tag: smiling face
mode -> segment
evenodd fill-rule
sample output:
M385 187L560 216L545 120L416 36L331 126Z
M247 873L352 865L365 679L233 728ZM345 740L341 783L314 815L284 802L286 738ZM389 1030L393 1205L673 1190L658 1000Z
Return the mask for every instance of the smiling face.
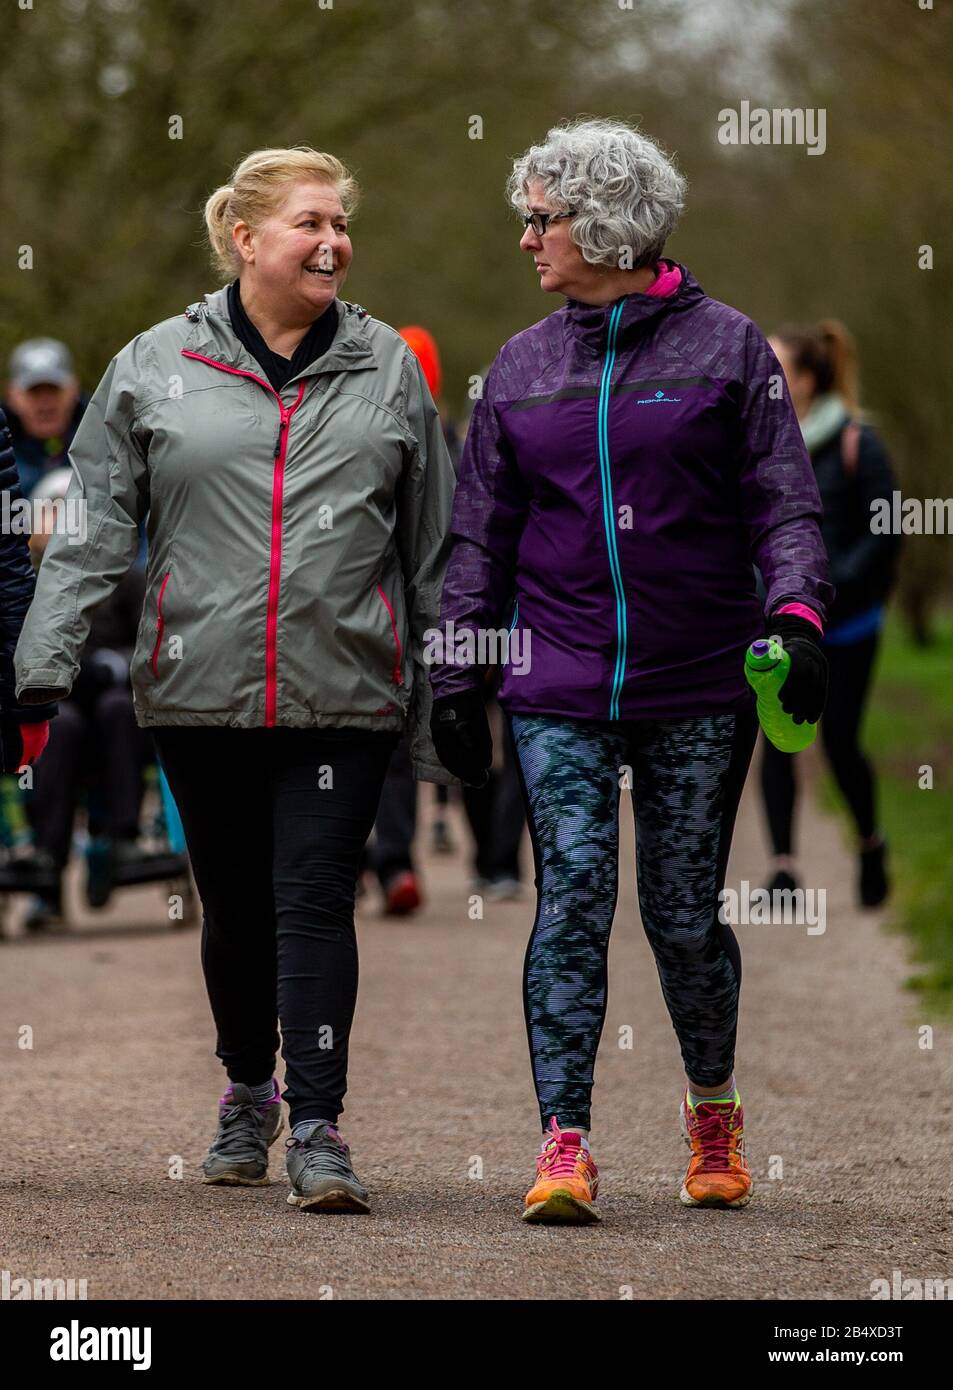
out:
M595 268L585 261L580 250L570 238L571 219L567 218L549 224L545 233L541 237L528 225L520 241L520 249L532 255L539 275L540 287L545 291L558 293L581 300L599 278ZM542 180L531 180L527 187L528 212L552 212L563 211L552 206L544 196Z
M257 303L267 304L275 317L291 323L312 321L319 317L338 294L345 280L352 256L347 220L337 189L330 183L308 180L288 186L274 211L254 230L245 222L237 222L232 236L242 258L241 283L243 300L248 290Z

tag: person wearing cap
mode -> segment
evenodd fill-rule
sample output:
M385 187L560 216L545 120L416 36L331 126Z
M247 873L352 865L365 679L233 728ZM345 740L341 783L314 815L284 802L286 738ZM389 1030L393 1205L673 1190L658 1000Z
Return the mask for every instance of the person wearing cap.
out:
M515 751L507 726L503 728L500 764L489 769L483 785L462 785L462 802L474 841L472 890L495 900L517 900L523 893L519 853L525 825ZM386 781L376 825L375 864L384 889L388 913L411 911L419 904L419 891L410 856L416 821L416 791L410 783L401 748L397 749ZM442 397L442 365L438 345L431 331L416 323L398 329L419 360L440 413L446 442L456 469L459 464L463 445L456 423L447 412ZM433 825L433 850L438 853L454 851L445 813L449 798L447 786L436 787L437 813ZM489 672L484 691L489 717L494 718L500 671Z
M443 384L442 362L436 339L430 331L421 325L405 325L398 330L401 336L412 350L420 363L439 414L446 444L455 468L458 464L462 450L462 441L457 423L447 410L442 390Z
M71 353L63 342L46 336L21 342L10 355L5 407L23 495L29 496L42 475L67 463L68 450L88 403L88 397L81 392Z
M142 862L149 857L139 844L144 768L155 756L150 735L137 725L128 672L146 593L143 570L134 565L92 615L90 633L70 695L58 703L58 714L41 764L37 769L27 811L33 834L33 853L23 866L35 883L35 892L23 924L33 932L63 921L62 878L72 849L74 822L83 783L91 784L88 823L95 852L88 857L87 899L91 907L104 907L114 887L119 866ZM28 550L38 573L73 475L71 468L61 467L43 475L31 493L34 519Z
M379 881L384 900L384 911L391 916L409 916L422 905L423 895L413 856L417 825L417 792L407 741L403 738L393 753L382 790L369 857L370 864ZM453 423L446 414L442 401L442 368L439 350L434 336L421 325L408 325L397 330L417 358L438 411L449 454L455 466L459 455L460 443ZM447 844L449 836L443 814L448 801L448 787L437 785L439 845Z
M515 750L506 725L502 729L500 766L491 766L482 785L462 784L462 801L474 843L472 890L493 900L518 900L525 891L521 879L520 850L525 824ZM455 423L442 407L442 368L438 346L432 334L422 325L408 325L399 330L420 361L441 416L448 447L457 467L462 453L462 443ZM489 718L496 720L496 694L502 673L495 669L488 672L484 692ZM434 850L441 853L445 841L446 829L442 819L442 807L447 803L447 787L437 787L438 805L441 809L435 825ZM378 830L383 814L388 830L393 820L386 814L388 787L386 783L378 820ZM396 799L396 787L390 795Z
M442 391L443 377L441 360L435 337L421 325L407 325L399 329L401 335L414 352L420 362L439 413L445 441L455 472L458 468L463 442L458 423L447 411ZM436 813L431 823L431 849L438 854L452 854L457 849L446 817L450 799L448 785L437 785L435 789Z

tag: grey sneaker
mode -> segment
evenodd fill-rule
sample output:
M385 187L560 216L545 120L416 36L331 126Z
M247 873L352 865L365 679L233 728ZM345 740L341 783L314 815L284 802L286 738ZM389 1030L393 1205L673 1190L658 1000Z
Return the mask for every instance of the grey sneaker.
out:
M366 1213L370 1211L369 1194L356 1176L351 1165L349 1148L332 1123L320 1122L305 1142L288 1139L286 1160L288 1174L292 1187L287 1202L305 1210L336 1212Z
M268 1147L276 1140L282 1129L281 1105L277 1083L273 1100L257 1106L248 1087L240 1083L232 1083L219 1101L219 1126L202 1166L204 1183L214 1184L259 1186L268 1184Z

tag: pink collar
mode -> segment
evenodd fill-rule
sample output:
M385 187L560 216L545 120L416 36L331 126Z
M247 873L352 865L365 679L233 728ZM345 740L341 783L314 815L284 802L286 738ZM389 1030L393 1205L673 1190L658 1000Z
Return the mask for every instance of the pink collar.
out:
M676 291L682 280L681 270L677 264L667 264L664 260L660 260L657 267L658 274L656 279L643 293L650 296L667 297Z

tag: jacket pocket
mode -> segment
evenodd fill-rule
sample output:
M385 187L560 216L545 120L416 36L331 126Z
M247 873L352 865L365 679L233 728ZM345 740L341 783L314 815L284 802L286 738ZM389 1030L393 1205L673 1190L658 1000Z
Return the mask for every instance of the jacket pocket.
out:
M168 570L164 575L159 588L157 599L157 611L155 640L150 661L151 670L155 678L159 678L159 659L165 626L165 620L163 610L163 605L167 586L171 576L171 570Z
M393 645L394 659L392 674L392 680L395 686L399 687L403 685L403 675L402 670L403 654L395 611L379 583L376 587L378 596L386 609L390 625Z

